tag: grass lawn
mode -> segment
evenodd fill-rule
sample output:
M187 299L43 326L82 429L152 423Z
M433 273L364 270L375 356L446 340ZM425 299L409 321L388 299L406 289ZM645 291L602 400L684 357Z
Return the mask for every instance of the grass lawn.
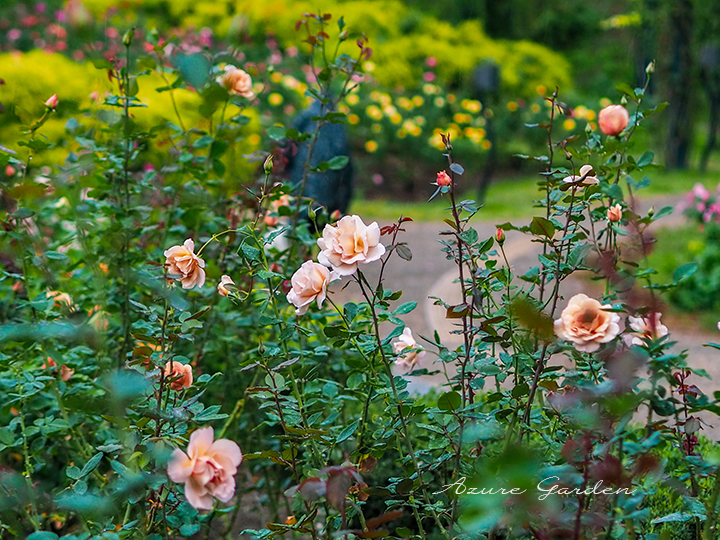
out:
M475 219L497 223L515 219L533 216L533 203L541 197L536 184L537 178L522 178L497 181L490 187L486 202ZM410 217L417 221L439 221L449 216L447 199L438 198L431 202L401 202L377 199L367 200L360 198L353 200L350 210L367 220L392 221L402 214ZM680 171L667 171L659 169L646 175L651 179L650 185L638 193L639 197L647 197L669 195L678 195L678 199L698 182L703 184L712 191L720 182L720 171L701 173L692 170ZM475 199L474 193L468 193L458 199ZM428 199L432 192L432 186L428 183Z

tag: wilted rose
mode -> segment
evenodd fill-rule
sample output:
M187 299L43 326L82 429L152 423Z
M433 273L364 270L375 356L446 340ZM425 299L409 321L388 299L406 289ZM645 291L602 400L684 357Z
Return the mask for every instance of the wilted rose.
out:
M567 306L563 311L560 318L554 322L555 334L563 340L570 341L577 350L583 352L593 352L599 349L600 344L612 341L620 331L619 324L619 315L605 310L612 305L601 305L598 301L583 294L578 294L571 298Z
M410 329L406 327L403 332L393 344L393 350L397 356L395 363L396 365L405 369L410 372L415 365L419 363L425 355L425 351L419 348L413 337Z
M622 219L622 215L623 211L621 204L617 204L612 206L608 209L606 214L607 218L610 222L618 222Z
M254 98L255 94L252 90L252 80L249 74L243 70L239 69L231 65L225 66L225 73L217 79L217 82L224 86L230 93L235 94L250 99Z
M593 175L593 169L592 165L586 164L581 167L578 175L571 175L564 178L563 183L582 185L590 185L599 184L599 179Z
M192 366L188 364L183 364L177 361L171 361L166 363L164 370L164 377L171 381L169 385L171 390L178 391L189 388L193 382Z
M188 238L183 245L173 246L164 252L169 276L181 282L184 289L188 289L198 286L202 286L205 281L205 262L201 258L194 254L194 241Z
M646 340L658 339L668 334L668 328L660 322L661 313L652 313L647 317L628 317L629 326L634 332L629 334L631 345L642 346Z
M619 134L629 125L629 112L621 105L611 105L604 108L599 112L598 122L601 132L606 135L614 136Z
M223 275L217 287L218 293L222 296L228 296L229 292L226 286L229 285L235 285L234 281L227 275Z
M321 250L317 260L322 264L332 266L339 275L352 275L357 269L357 264L372 262L380 258L385 252L385 246L380 243L380 229L375 221L367 227L358 215L349 215L339 220L335 226L329 224L325 226L322 238L318 239L317 243Z
M186 453L179 449L173 451L167 470L168 476L173 482L185 482L185 495L190 505L199 510L211 510L213 503L213 496L223 502L227 502L234 496L235 488L235 481L234 477L242 460L242 454L238 445L234 442L227 439L219 439L213 442L214 432L212 427L200 428L191 434Z
M332 272L326 267L321 264L311 261L305 261L291 278L291 283L292 287L287 296L288 301L295 306L297 315L303 315L309 306L313 301L317 301L318 307L321 307L327 293L327 285L331 282L339 278L339 276L336 272Z

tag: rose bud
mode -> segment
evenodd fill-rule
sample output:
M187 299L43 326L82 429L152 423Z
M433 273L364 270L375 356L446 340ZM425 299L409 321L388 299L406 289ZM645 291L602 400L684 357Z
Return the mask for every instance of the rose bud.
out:
M498 228L496 232L495 238L499 245L503 245L505 241L505 234L503 229L499 228Z
M616 204L608 209L606 214L608 221L613 222L619 222L622 218L622 212L623 212L621 204Z
M53 94L45 103L46 107L52 110L55 110L58 104L58 98L57 94Z
M437 178L436 182L438 186L447 186L451 185L452 181L449 175L448 175L444 170L437 173Z
M227 275L223 275L220 281L217 286L218 293L222 296L227 297L230 291L226 286L229 285L235 285L234 281Z
M621 105L611 105L601 110L599 114L598 121L601 132L606 135L612 136L619 135L627 126L629 122L629 112Z

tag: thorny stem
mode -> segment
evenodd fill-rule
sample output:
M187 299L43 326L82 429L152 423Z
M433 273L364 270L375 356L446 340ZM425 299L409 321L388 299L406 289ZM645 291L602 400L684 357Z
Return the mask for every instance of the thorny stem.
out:
M360 287L362 294L370 307L373 323L374 332L381 358L391 385L398 415L402 428L403 436L407 445L412 463L421 486L425 500L430 502L430 498L422 479L420 467L416 457L411 439L409 435L407 424L398 393L390 365L390 362L385 353L379 331L379 322L374 303L364 285L370 286L362 272L358 271L355 278ZM436 512L433 508L429 507L431 515L446 539L450 540L449 534ZM423 527L418 515L416 515L421 536L424 540L426 537Z

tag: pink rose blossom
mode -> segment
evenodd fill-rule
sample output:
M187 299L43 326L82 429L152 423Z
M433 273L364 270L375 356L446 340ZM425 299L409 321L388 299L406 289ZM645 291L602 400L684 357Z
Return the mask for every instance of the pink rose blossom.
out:
M317 302L318 307L321 307L327 293L327 285L333 281L339 279L339 275L335 271L331 272L324 265L311 261L305 261L291 278L292 289L287 293L287 300L296 307L296 315L303 315L309 306L313 301Z
M358 264L364 264L372 262L380 258L386 251L385 247L380 241L380 230L378 224L374 222L368 226L364 224L360 217L356 215L349 215L339 220L336 225L326 225L323 231L323 236L316 241L321 250L318 256L318 262L324 265L331 266L340 275L352 275L357 269Z
M660 322L661 313L653 313L646 317L636 317L628 316L629 328L635 331L629 335L631 339L630 341L631 345L642 346L646 340L655 339L668 335L668 328Z
M627 126L629 122L629 112L621 105L611 105L599 111L598 122L600 129L603 134L612 136L619 135Z
M213 505L213 497L227 503L235 495L235 476L238 467L242 461L242 454L238 445L234 442L227 439L219 439L213 442L214 432L212 427L200 428L191 434L186 453L179 449L173 451L167 470L168 477L174 482L185 484L185 495L190 505L199 510L210 510Z

